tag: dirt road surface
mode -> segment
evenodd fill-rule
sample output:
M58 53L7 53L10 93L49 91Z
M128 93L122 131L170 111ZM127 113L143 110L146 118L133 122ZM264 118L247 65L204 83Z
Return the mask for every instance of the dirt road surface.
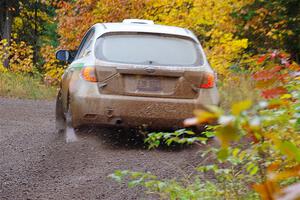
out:
M55 126L54 115L55 101L39 101L10 99L0 98L0 200L40 200L53 199L57 200L80 199L107 199L111 200L128 199L154 199L158 197L145 195L142 188L129 189L125 183L119 184L110 179L108 175L118 169L129 169L137 171L149 171L162 178L169 178L191 174L193 166L201 162L196 155L200 147L178 148L173 149L167 148L148 151L142 141L134 137L124 136L126 133L118 133L98 128L81 130L77 135L77 140L67 143L66 134L55 134Z

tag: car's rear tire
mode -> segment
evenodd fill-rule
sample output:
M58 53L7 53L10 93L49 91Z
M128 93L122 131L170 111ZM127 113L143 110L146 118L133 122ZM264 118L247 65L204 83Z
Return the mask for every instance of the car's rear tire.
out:
M71 107L70 103L68 103L68 107L67 111L64 115L65 117L65 124L67 127L74 128L73 126L72 113Z
M56 102L56 131L59 133L63 132L65 130L66 126L66 120L63 108L63 105L61 92L60 90L57 95Z
M68 101L67 112L64 112L62 98L61 91L59 91L57 96L56 105L56 130L58 133L62 133L66 131L67 129L71 130L70 129L74 130L74 134L75 132L73 125L72 114L70 102L70 98L68 98Z

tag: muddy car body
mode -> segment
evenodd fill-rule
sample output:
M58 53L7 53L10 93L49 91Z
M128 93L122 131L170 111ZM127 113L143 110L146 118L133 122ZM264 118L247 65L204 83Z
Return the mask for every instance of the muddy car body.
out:
M156 25L152 21L142 20L124 20L123 23L110 23L96 24L88 30L74 56L74 52L63 50L58 51L56 55L58 59L68 61L69 65L62 77L61 87L57 99L57 120L65 120L69 117L73 127L92 124L101 125L111 125L125 127L136 127L143 126L156 129L181 127L184 119L193 116L194 109L202 109L204 105L217 105L219 101L218 93L215 82L215 74L209 65L199 41L192 32L184 28Z

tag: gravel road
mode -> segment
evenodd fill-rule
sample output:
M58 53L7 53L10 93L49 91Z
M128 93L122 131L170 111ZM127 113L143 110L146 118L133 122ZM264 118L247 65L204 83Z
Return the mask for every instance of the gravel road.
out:
M202 161L195 155L199 150L198 145L186 148L166 148L148 151L140 139L128 136L124 133L117 133L112 131L96 128L82 130L77 133L77 139L73 142L67 142L65 134L55 133L55 126L54 115L55 101L41 101L10 99L0 98L0 200L18 200L53 199L57 200L80 199L108 199L112 200L127 199L156 199L157 197L145 196L142 188L128 189L125 183L119 184L110 179L108 175L118 169L129 169L137 171L149 171L162 178L169 178L193 173L192 167Z

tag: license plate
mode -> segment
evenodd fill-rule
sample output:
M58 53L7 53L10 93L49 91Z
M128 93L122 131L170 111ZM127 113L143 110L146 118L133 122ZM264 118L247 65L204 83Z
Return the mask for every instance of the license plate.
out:
M137 89L138 91L153 92L158 92L162 90L161 85L161 80L159 78L151 77L144 77L139 79L138 78Z

